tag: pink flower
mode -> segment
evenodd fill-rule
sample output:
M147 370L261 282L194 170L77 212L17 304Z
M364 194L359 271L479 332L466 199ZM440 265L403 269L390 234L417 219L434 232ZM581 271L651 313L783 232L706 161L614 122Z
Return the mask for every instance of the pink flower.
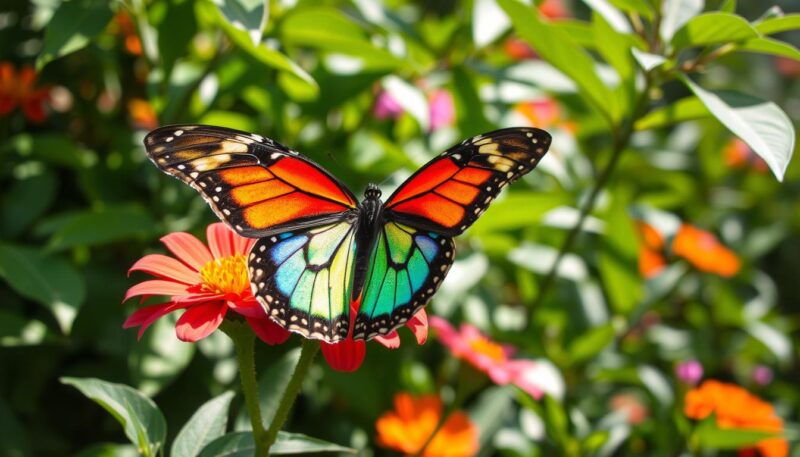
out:
M535 369L535 364L532 360L516 359L510 359L514 351L512 347L495 342L486 337L474 326L463 323L458 331L444 319L437 317L432 317L429 324L434 328L441 343L450 350L455 357L467 361L479 370L487 374L492 381L499 385L513 384L537 399L542 396L542 390L526 375L531 370Z
M403 112L403 108L388 91L381 91L378 96L374 106L373 113L375 117L382 120L389 118L397 119Z
M194 342L204 338L218 328L229 309L244 317L259 338L268 344L280 344L289 337L289 333L271 320L253 297L248 279L246 257L255 240L241 237L221 223L215 223L207 227L208 247L191 234L179 232L164 236L161 240L176 257L157 254L147 255L135 263L128 272L143 271L158 278L136 284L127 291L124 301L139 295L142 300L154 295L170 297L169 301L140 308L124 322L123 328L139 327L139 339L150 325L163 316L176 310L184 310L176 325L176 334L181 341Z
M687 361L681 362L676 366L675 371L677 378L688 385L695 385L702 379L704 372L702 364L696 360L689 360Z
M772 370L769 366L759 364L754 367L752 374L753 381L755 381L758 385L765 386L771 383L774 377L774 374Z
M429 103L430 125L430 130L433 131L452 125L455 118L455 110L452 95L446 89L435 89L428 95Z
M321 352L330 366L337 370L350 372L355 371L362 365L366 355L366 344L364 340L354 340L349 337L341 341L333 344L321 342ZM427 339L428 331L428 321L426 311L421 308L405 325L412 331L419 345L424 344ZM386 348L395 349L400 346L400 338L396 329L384 336L379 336L374 339ZM356 316L360 303L351 303L351 316ZM351 329L353 325L351 317Z

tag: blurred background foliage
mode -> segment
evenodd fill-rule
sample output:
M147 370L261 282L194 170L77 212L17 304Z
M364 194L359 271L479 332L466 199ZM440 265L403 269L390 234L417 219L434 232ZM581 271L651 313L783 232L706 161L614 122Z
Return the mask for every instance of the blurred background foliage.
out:
M675 368L692 361L709 377L738 383L770 402L791 429L800 408L798 348L800 245L800 166L791 161L780 183L789 135L771 104L744 124L781 129L757 155L697 101L705 94L674 78L685 71L705 90L732 89L773 101L793 120L800 118L800 52L789 43L799 44L797 15L773 22L755 38L717 17L673 39L674 32L703 9L735 12L752 22L800 11L796 2L600 0L537 2L539 22L532 7L511 1L318 0L118 1L6 0L0 8L0 222L0 455L117 455L123 448L93 446L96 442L125 443L124 434L111 417L59 380L59 376L92 377L128 384L153 397L166 416L170 441L201 403L237 385L231 343L218 332L194 346L174 339L174 321L162 319L140 340L120 326L136 305L119 303L129 285L126 270L146 252L162 252L157 238L173 230L200 233L215 217L192 189L163 175L146 160L141 141L148 130L171 123L207 123L268 135L310 156L360 194L369 181L389 191L428 159L460 140L501 126L534 125L554 134L552 151L538 169L510 188L458 242L458 259L428 312L472 324L538 362L549 399L538 404L511 388L488 387L470 398L466 409L480 430L481 455L681 455L692 425L681 413L683 396L692 381ZM399 391L448 394L452 361L434 340L425 345L405 344L395 352L371 344L366 362L355 374L334 372L322 363L315 365L288 428L376 454L374 422ZM280 365L297 357L295 336L286 346L257 348L265 391ZM546 279L559 249L572 231L579 232L552 279ZM637 28L659 21L662 27L649 44ZM587 200L593 203L579 231L573 229ZM645 96L641 113L634 104L638 93ZM234 428L248 427L241 416Z

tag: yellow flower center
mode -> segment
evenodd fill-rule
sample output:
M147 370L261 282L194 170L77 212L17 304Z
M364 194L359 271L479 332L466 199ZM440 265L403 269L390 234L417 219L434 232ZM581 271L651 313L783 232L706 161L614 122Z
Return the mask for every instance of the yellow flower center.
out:
M249 288L249 279L247 271L247 267L246 256L237 253L236 255L215 259L208 262L203 266L199 272L202 280L202 290L206 292L223 294L230 293L239 294L245 291Z
M484 337L477 337L470 342L471 349L478 353L482 354L496 361L501 361L506 359L506 355L502 346Z

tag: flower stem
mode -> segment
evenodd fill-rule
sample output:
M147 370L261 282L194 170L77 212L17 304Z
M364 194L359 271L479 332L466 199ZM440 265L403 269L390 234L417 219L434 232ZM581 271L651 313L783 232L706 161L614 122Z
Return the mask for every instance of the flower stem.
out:
M255 335L246 323L224 320L221 328L233 341L239 367L239 374L244 399L251 423L253 436L256 447L255 452L256 457L267 457L269 447L264 445L264 438L265 432L261 415L255 363Z
M269 448L275 443L278 433L283 426L287 419L290 411L302 387L302 383L306 376L319 349L320 345L318 341L304 338L301 348L300 358L297 364L281 400L272 422L264 435L259 441L265 448L268 452Z

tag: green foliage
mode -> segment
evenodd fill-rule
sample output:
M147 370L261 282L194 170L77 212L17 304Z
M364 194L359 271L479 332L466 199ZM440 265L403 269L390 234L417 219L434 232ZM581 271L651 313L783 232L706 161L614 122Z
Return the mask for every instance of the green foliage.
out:
M231 340L219 331L194 346L174 337L180 310L155 322L141 339L121 326L132 310L169 300L157 297L120 304L127 288L153 276L128 270L142 255L168 252L157 240L170 232L185 231L200 236L216 217L191 188L158 172L146 158L141 141L149 129L173 123L207 123L251 131L293 147L328 169L359 195L368 182L380 183L385 195L428 160L459 141L496 128L530 124L553 133L552 149L537 169L508 188L458 241L456 264L427 310L454 323L468 322L536 364L532 380L546 393L539 401L511 385L496 386L444 350L433 331L424 347L399 328L402 345L393 351L369 341L365 363L354 373L335 372L317 357L302 385L288 386L300 358L299 336L275 347L257 343L258 397L265 431L273 424L287 390L302 389L271 454L356 453L390 455L377 444L376 421L400 391L453 397L456 371L476 388L461 405L477 428L481 456L724 455L773 437L788 439L794 456L800 408L797 272L800 268L800 169L794 160L796 122L799 116L800 12L792 2L779 2L787 11L760 2L681 0L601 0L571 1L475 0L471 2L202 0L12 1L0 13L0 366L0 455L249 456L256 450ZM714 416L698 422L684 416L687 384L674 370L687 360L698 360L706 378L739 384L772 405L786 427L782 434L719 427ZM712 235L681 251L681 224L702 228ZM722 275L723 255L706 253L714 239L731 252L739 267ZM658 244L647 252L640 222L656 231ZM663 264L649 272L642 261L648 252ZM19 77L23 67L36 68L36 82ZM773 380L756 377L767 367Z

